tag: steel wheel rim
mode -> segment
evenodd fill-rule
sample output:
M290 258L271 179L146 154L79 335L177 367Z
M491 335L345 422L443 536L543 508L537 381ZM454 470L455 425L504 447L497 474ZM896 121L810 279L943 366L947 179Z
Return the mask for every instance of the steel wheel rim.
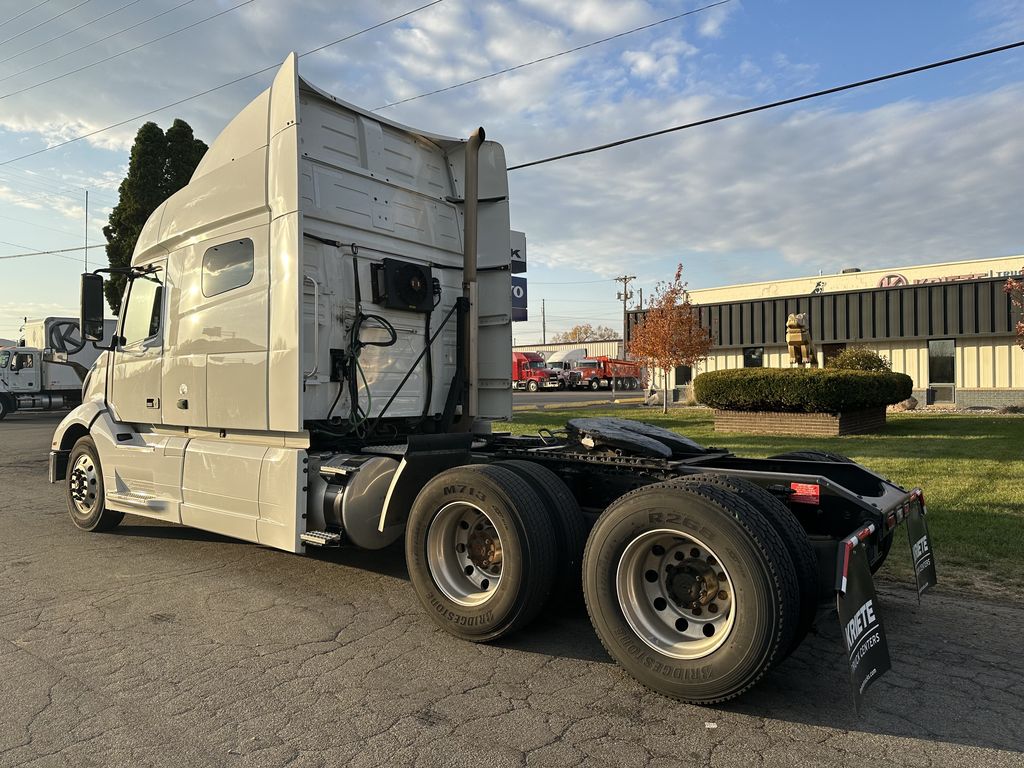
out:
M434 582L447 598L462 606L471 607L483 604L495 594L502 576L502 541L490 517L474 504L459 501L451 503L438 510L428 527L426 542L428 568Z
M637 637L656 652L678 659L697 659L711 654L725 643L735 623L736 609L734 589L728 570L710 547L694 537L669 529L658 529L644 532L629 542L619 560L616 572L616 591L620 609Z
M92 457L87 454L83 454L78 457L71 471L69 482L69 488L71 499L76 511L83 516L87 516L93 512L96 503L98 480L98 474L96 468L96 463Z

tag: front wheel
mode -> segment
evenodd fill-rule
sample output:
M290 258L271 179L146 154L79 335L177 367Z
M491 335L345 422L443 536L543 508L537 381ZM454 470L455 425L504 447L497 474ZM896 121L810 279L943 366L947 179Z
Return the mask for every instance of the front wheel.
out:
M727 490L706 485L691 487L663 483L649 486L622 496L601 515L590 535L584 558L584 594L594 628L609 654L642 684L661 694L694 703L709 704L734 698L756 683L791 646L800 612L800 594L791 559L777 533L755 508Z
M600 388L600 382L596 379L592 379L589 386L591 390L596 391Z
M0 421L2 421L9 413L13 411L7 395L0 394Z
M66 498L71 519L78 528L88 531L105 531L116 527L124 517L124 513L106 509L103 479L98 453L91 437L86 436L79 439L72 449L69 459L69 469L66 486Z
M535 380L530 380L527 385L527 390L532 393L537 392L539 387Z

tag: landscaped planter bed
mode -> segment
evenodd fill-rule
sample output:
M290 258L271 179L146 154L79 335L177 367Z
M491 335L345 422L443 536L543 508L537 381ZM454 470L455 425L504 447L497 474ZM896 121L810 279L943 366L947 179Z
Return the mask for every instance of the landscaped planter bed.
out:
M838 414L761 411L714 410L714 426L716 432L729 433L835 436L871 432L881 429L886 424L886 410L884 406L875 408L844 412Z

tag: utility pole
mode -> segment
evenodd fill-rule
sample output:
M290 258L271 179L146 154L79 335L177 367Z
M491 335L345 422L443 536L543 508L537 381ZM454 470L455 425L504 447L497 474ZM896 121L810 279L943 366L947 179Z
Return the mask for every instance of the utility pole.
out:
M629 283L637 278L629 274L618 277L614 278L616 282L622 283L623 289L617 294L617 298L621 300L623 304L623 323L622 328L623 358L625 358L627 353L626 344L626 338L628 311L628 301L633 297L633 292L628 289ZM616 378L614 369L613 368L611 382L612 384L611 389L614 397L616 386Z
M639 308L642 312L643 308L643 291L642 287L638 289L639 297Z
M542 344L546 344L546 300L542 299Z
M88 272L88 237L89 223L88 212L89 208L88 199L89 193L87 188L85 194L85 248L84 252L85 256L85 272Z

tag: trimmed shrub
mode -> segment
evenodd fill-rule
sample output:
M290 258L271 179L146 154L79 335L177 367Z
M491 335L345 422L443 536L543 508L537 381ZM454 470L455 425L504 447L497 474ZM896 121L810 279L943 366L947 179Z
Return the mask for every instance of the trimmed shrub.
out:
M863 346L848 347L838 354L826 361L825 367L831 369L871 371L891 371L891 363L887 358Z
M701 373L694 381L694 393L698 402L709 407L728 410L838 413L882 407L904 401L912 395L912 378L904 374L888 372L827 369L802 369L744 368Z

